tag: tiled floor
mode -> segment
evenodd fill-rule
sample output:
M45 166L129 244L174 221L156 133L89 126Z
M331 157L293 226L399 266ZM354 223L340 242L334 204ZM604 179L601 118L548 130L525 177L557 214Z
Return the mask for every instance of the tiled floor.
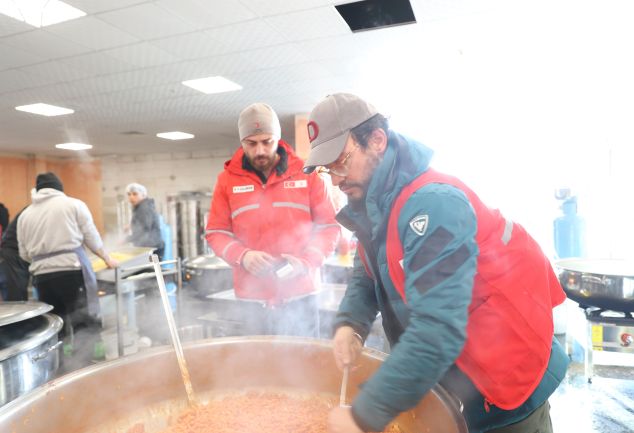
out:
M550 399L553 428L556 433L634 433L634 368L628 367L594 366L595 374L590 384L584 375L583 364L573 363L569 368L567 376L557 391Z

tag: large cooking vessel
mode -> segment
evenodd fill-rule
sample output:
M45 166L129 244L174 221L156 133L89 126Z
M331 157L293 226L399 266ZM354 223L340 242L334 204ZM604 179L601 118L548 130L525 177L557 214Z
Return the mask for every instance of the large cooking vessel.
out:
M37 302L8 302L0 305L0 407L19 396L39 386L52 378L59 365L58 348L59 344L57 335L63 325L63 321L56 315L43 313L50 310L51 306ZM0 429L3 432L8 430Z
M623 312L634 312L634 261L607 259L567 259L558 261L554 265L562 270L559 276L561 285L569 298L579 303L581 307L592 307Z
M199 296L205 297L211 294L227 290L232 290L233 286L233 272L231 266L219 257L213 254L206 254L184 260L183 265L184 276L183 281L193 288Z
M187 399L173 350L161 347L128 357L80 370L52 382L0 409L0 431L15 433L65 432L70 433L123 433L139 422L144 422L146 433L155 433L166 425L166 420L184 408ZM201 396L257 387L309 391L337 395L341 384L341 374L335 366L330 342L300 338L247 337L218 339L185 345L185 353L195 392ZM398 421L404 433L467 433L462 416L451 398L441 387L432 390L414 410L401 414ZM359 385L379 367L385 355L375 351L365 351L360 361L360 368L350 374L349 397L353 397Z

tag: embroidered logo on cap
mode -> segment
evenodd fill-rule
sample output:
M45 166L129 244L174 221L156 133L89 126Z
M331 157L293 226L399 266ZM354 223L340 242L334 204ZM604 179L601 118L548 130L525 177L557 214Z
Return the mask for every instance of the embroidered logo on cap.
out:
M308 133L310 142L314 141L317 137L319 133L319 129L317 124L313 121L310 121L307 125Z
M429 219L428 215L418 215L412 219L409 223L411 228L417 235L422 236L424 235L427 229L428 225Z

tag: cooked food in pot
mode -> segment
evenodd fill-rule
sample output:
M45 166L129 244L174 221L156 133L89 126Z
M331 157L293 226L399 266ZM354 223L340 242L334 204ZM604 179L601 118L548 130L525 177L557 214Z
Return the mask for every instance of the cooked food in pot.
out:
M207 404L185 410L172 425L160 433L327 433L328 412L337 404L336 398L312 393L295 393L291 394L271 391L250 391L245 393L226 395L220 399L212 400ZM146 433L141 423L130 428L126 433ZM384 433L399 433L400 429L396 426L389 426Z

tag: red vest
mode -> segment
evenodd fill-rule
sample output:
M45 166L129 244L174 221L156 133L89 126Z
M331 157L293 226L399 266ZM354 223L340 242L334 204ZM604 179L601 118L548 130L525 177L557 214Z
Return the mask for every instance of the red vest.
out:
M488 208L469 188L456 178L429 169L403 189L395 201L388 221L387 242L388 269L391 280L405 302L403 259L403 249L398 230L398 218L403 205L416 190L430 183L450 184L464 192L474 209L477 221L476 241L479 249L472 293L472 300L468 310L467 336L464 348L456 361L457 366L469 377L488 402L507 410L519 407L532 393L540 382L547 367L550 355L553 332L552 308L564 301L565 295L549 262L534 239L519 225L505 219L498 210Z

